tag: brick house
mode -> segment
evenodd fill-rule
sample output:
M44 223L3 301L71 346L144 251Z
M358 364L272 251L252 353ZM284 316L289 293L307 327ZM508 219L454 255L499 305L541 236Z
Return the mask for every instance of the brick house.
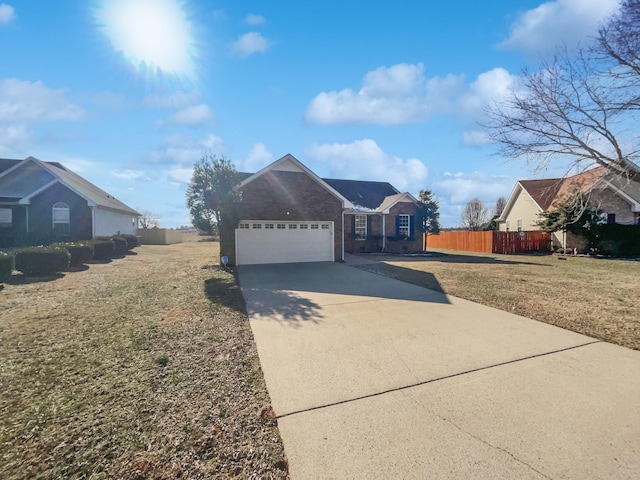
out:
M107 236L118 233L127 234L136 234L139 214L134 210L57 162L45 162L32 157L23 160L11 159L0 159L0 247L8 247L32 244L46 244L58 241L68 241L90 239L97 236Z
M238 209L239 221L233 237L222 241L221 252L234 264L286 263L324 261L343 261L345 253L376 252L413 253L422 251L422 232L417 228L418 202L410 193L401 193L388 183L331 179L322 179L291 155L288 154L254 174L244 174L236 189L240 197Z

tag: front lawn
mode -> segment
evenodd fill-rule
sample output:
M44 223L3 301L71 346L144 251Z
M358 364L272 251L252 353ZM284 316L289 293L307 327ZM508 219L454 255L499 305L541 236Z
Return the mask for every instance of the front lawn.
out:
M193 242L167 246L141 246L135 253L109 263L91 264L88 269L54 277L26 278L14 275L0 293L0 479L115 478L129 479L218 478L287 478L286 462L242 298L233 276L217 267L218 243Z
M586 257L569 257L560 261L556 256L490 255L436 250L433 257L405 257L383 256L374 257L384 263L367 265L367 269L455 296L514 313L634 349L640 350L640 261L598 259Z

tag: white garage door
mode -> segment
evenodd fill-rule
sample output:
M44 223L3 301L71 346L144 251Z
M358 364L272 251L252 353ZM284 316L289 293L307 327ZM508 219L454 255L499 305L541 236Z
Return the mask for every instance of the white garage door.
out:
M320 221L312 222L253 221L241 221L236 232L236 261L238 265L330 261L334 261L333 222Z

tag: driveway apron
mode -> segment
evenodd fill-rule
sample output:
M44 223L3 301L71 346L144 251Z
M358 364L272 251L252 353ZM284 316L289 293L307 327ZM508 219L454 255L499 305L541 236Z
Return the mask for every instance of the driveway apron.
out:
M267 386L278 421L293 478L637 478L640 461L640 353L525 318L334 262L245 266L239 268L240 281Z

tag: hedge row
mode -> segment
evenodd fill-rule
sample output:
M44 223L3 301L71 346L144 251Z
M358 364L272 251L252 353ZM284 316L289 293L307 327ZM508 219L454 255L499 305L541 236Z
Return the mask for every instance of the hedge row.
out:
M14 259L13 255L6 254L0 252L0 282L6 281L11 275L13 269L14 263Z
M14 255L15 269L22 272L27 275L34 275L51 274L67 270L70 264L71 255L66 249L49 246L40 246L36 247L28 247L17 250Z
M124 256L130 250L138 245L137 237L133 235L120 235L87 241L64 243L58 243L47 246L26 247L17 250L11 255L0 252L0 282L5 281L9 278L13 269L20 271L27 275L43 275L61 272L67 270L71 266L80 266L92 260L109 260L115 256Z

